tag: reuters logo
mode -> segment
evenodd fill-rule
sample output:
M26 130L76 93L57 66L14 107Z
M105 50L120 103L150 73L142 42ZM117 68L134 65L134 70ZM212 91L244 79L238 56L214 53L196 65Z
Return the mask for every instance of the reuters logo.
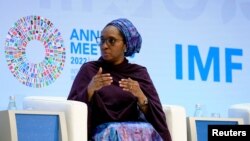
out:
M54 25L51 21L43 17L39 16L27 16L20 19L14 23L13 27L10 28L7 35L5 43L5 55L8 67L11 72L16 79L23 84L29 87L39 88L47 86L53 83L60 75L64 67L66 55L65 50L64 44L62 36L60 32Z

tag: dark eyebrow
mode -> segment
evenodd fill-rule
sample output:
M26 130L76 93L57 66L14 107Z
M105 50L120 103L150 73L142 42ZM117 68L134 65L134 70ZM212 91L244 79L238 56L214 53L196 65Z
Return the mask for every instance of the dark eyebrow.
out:
M111 38L115 39L117 38L113 36L109 36L105 38L105 39L109 38ZM104 36L100 36L101 39L104 39L104 38Z

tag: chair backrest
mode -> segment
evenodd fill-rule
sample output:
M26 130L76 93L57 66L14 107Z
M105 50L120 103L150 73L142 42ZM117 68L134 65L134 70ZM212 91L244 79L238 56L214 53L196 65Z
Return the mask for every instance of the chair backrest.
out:
M57 111L64 112L65 114L67 125L67 129L69 141L87 141L87 106L86 104L81 102L68 100L64 97L58 97L52 96L54 97L48 96L29 96L24 98L23 103L23 109L28 110L49 111Z
M181 106L177 105L163 105L163 109L166 117L166 121L168 125L169 130L172 138L172 141L187 141L187 130L186 113L185 108Z

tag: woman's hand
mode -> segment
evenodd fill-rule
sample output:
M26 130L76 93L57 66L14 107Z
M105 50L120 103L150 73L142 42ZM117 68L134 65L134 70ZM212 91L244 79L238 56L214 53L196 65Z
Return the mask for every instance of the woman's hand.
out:
M124 91L128 91L132 93L134 96L138 97L140 96L142 92L140 88L139 83L137 81L133 80L130 78L126 79L121 79L119 82L119 86L123 88Z
M111 77L109 73L102 74L102 68L100 67L97 73L92 79L88 86L88 101L90 101L94 93L94 91L98 90L105 86L111 85L112 81L113 83L113 78Z
M136 98L137 96L138 101L138 105L141 106L143 105L144 107L143 107L139 107L144 109L141 109L145 112L147 109L147 107L145 107L147 105L144 105L145 103L146 100L147 102L147 98L144 94L140 87L139 83L137 81L133 80L130 78L126 79L121 79L119 82L119 86L123 88L124 91L128 91L134 95Z

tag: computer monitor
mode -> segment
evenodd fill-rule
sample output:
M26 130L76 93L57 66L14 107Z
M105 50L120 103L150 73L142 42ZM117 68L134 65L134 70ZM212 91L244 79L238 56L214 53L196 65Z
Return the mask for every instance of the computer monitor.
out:
M7 110L3 111L0 111L0 141L68 141L67 128L65 117L63 112L51 112L43 111L23 110Z
M242 125L243 123L243 119L241 118L222 118L204 117L187 117L187 133L188 141L208 141L208 125Z

